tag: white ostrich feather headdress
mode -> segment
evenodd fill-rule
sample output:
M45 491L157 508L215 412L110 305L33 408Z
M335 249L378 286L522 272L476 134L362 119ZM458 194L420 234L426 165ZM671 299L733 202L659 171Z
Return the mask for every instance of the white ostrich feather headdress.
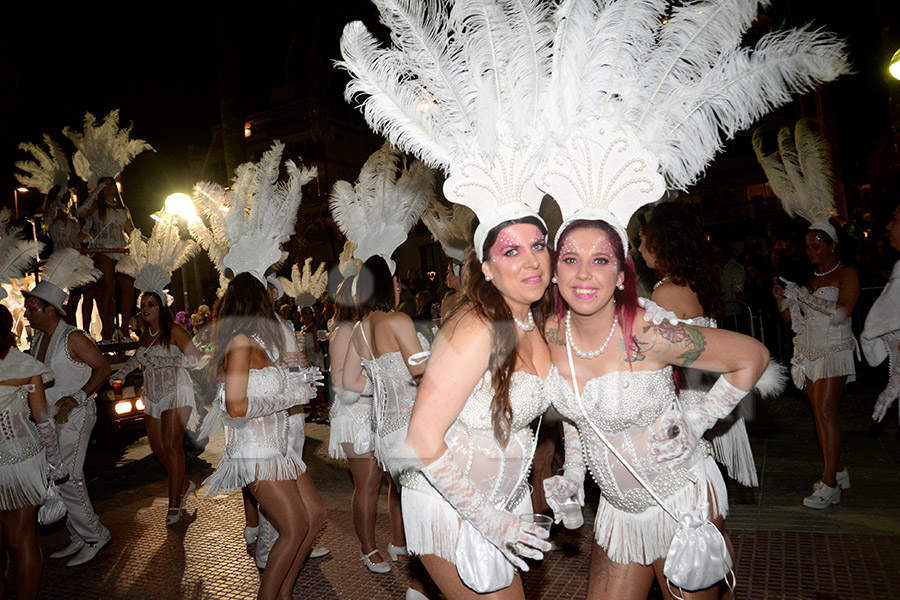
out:
M223 261L229 250L230 246L225 233L225 219L230 207L225 198L227 192L222 186L216 183L204 182L197 182L194 187L192 196L194 204L200 216L188 220L188 228L192 237L207 253L210 260L219 274L219 287L217 293L220 297L225 292L228 282Z
M64 307L68 293L73 289L95 281L100 278L102 272L94 266L92 259L73 248L66 248L55 252L50 256L40 273L40 281L29 291L24 295L37 297L55 307L64 315L66 314Z
M45 133L43 139L46 150L38 145L31 143L20 143L18 148L31 154L37 162L33 161L19 161L15 163L15 167L26 173L15 173L17 180L24 186L38 189L43 194L49 193L54 186L60 186L60 198L67 189L70 170L68 160L60 146Z
M362 264L362 261L353 257L357 246L350 240L346 240L343 249L338 258L339 261L338 270L344 280L357 275Z
M481 260L486 233L503 222L528 216L536 217L543 195L532 180L544 154L541 109L549 75L552 37L551 3L535 0L459 0L451 4L434 0L373 0L380 10L382 22L391 30L392 47L384 49L360 21L347 24L341 40L342 66L350 72L351 80L344 93L348 101L361 96L361 108L370 126L399 148L448 173L443 188L447 200L470 207L480 220L472 241Z
M200 248L191 240L181 239L176 216L164 210L159 213L151 234L150 238L145 240L138 229L134 229L129 238L129 254L117 263L116 270L134 277L134 286L143 293L152 292L158 295L167 306L173 301L166 288L171 281L172 273L187 262Z
M383 256L393 274L397 266L391 257L394 252L406 239L408 233L416 223L433 195L435 175L433 170L420 161L415 161L408 165L406 157L399 151L386 143L369 157L362 168L355 184L341 180L334 184L329 201L333 217L340 230L356 245L354 257L363 261L374 255Z
M206 227L194 222L191 232L210 253L211 259L222 274L249 272L266 286L265 272L268 268L282 260L283 256L280 246L292 236L302 195L302 186L317 176L316 167L299 167L291 160L283 162L289 178L285 181L279 181L283 143L275 141L270 149L264 153L258 163L248 162L237 167L231 187L227 191L214 184L198 183L194 190L194 198L207 220Z
M118 176L129 163L139 154L147 150L153 151L152 145L143 140L129 138L133 125L119 129L119 110L115 109L108 114L101 125L97 125L94 115L86 113L84 121L84 132L80 133L68 127L63 129L63 134L71 140L78 150L73 157L73 164L77 175L85 181L91 189L95 188L99 179Z
M580 218L600 218L617 227L627 247L624 229L635 210L661 197L667 188L683 190L696 182L725 141L774 108L791 101L791 94L804 92L849 71L844 42L828 32L799 29L772 32L762 37L753 49L741 45L742 37L768 0L711 0L690 2L674 8L666 0L615 0L600 3L588 0L562 0L556 11L552 82L545 116L559 142L538 178L538 186L557 200L565 223Z
M327 287L328 274L325 268L325 264L320 262L315 272L312 271L312 256L305 260L302 273L297 264L292 265L291 278L277 277L284 289L284 293L294 299L297 305L303 308L312 306Z
M773 191L781 201L786 213L793 218L800 217L810 222L810 229L825 231L833 241L837 241L836 232L828 220L834 213L833 173L830 146L816 122L811 119L800 119L792 130L789 126L781 127L777 134L777 146L773 148L770 140L772 129L763 127L757 128L753 134L753 148Z
M442 203L435 196L429 203L421 218L431 233L435 240L439 242L447 256L458 261L464 260L467 247L471 244L471 225L475 215L468 207L458 204L448 207Z
M9 283L11 279L23 277L26 269L38 256L44 245L38 241L24 239L21 227L10 226L11 211L6 208L0 208L0 283ZM0 299L7 297L7 291L0 285Z

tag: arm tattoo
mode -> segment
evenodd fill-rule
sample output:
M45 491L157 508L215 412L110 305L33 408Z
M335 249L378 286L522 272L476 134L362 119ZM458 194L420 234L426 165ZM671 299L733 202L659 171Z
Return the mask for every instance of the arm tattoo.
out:
M546 337L548 344L552 344L560 346L565 346L566 344L565 339L560 337L558 328L547 329L547 333Z
M662 352L674 350L682 350L674 357L681 360L681 366L687 367L694 363L704 352L706 345L706 341L700 329L682 324L673 325L665 321L658 326L659 340L648 344L648 351ZM643 328L645 333L652 328L648 326Z

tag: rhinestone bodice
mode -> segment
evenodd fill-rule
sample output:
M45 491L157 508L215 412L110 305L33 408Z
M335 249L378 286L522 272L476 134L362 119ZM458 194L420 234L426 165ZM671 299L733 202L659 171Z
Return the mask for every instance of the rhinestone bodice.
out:
M539 376L516 370L512 375L510 386L510 400L513 411L512 431L516 431L526 426L546 411L550 403L549 398L543 393L544 381ZM492 430L491 403L494 396L491 372L486 371L468 399L458 418L464 424L474 429Z

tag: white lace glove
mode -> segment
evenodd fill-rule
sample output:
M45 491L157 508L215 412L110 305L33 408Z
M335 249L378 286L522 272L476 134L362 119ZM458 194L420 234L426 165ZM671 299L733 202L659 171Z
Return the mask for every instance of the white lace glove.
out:
M647 298L638 298L638 305L645 310L644 321L649 322L655 325L658 325L667 320L672 325L677 325L679 321L678 317L673 312L669 311Z
M887 386L881 393L877 399L872 417L876 421L881 421L890 407L900 396L900 360L897 360L891 373Z
M53 480L59 480L65 477L67 473L59 452L59 448L55 425L51 419L46 421L37 422L36 425L45 449L46 458L50 469L50 475Z
M316 386L322 386L323 375L317 367L312 367L293 371L288 371L288 386L289 394L298 400L295 404L307 404L310 400L316 396Z
M563 518L561 505L573 497L580 506L584 506L585 497L584 488L585 468L582 444L576 427L569 422L563 421L563 434L565 454L565 463L563 467L563 475L556 475L542 481L547 503L553 511L555 524L561 522Z
M490 505L484 495L464 473L448 448L442 456L428 466L421 469L422 473L428 480L455 509L461 518L467 520L514 565L523 571L528 571L528 564L520 557L525 557L539 560L543 558L542 552L550 551L551 546L546 540L550 533L539 526L525 522L509 512L497 509Z
M787 282L784 287L785 291L785 298L795 300L821 313L830 316L834 316L836 309L836 302L812 295L804 288L792 282Z
M690 457L703 434L720 419L729 415L734 407L749 393L734 386L726 380L724 376L720 376L707 394L703 402L684 411L672 410L662 416L659 431L650 437L650 455L656 455L658 462L671 461L671 466L677 466Z
M140 362L136 356L131 356L121 368L110 376L109 381L111 386L113 380L118 378L124 381L127 375L136 369L140 367Z

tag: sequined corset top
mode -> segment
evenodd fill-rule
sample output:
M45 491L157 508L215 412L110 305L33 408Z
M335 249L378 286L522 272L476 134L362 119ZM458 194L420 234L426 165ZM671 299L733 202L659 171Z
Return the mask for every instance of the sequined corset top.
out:
M850 320L847 316L840 320L836 320L830 315L825 314L801 304L801 309L804 313L805 321L802 332L794 339L798 352L810 360L815 360L833 352L852 349L855 345ZM835 286L824 286L813 292L814 296L836 302L839 296L840 290Z
M373 360L363 359L362 363L369 379L373 382L375 402L373 406L376 429L379 435L386 436L408 425L417 389L415 382L404 362L402 353L398 351L386 353Z
M257 455L255 448L263 448L272 449L284 455L287 449L287 411L283 410L251 419L229 417L225 405L224 383L220 383L217 397L225 424L230 428L226 448L226 456L245 455ZM269 366L261 369L250 369L247 387L247 397L273 398L282 395L285 391L287 383L287 375L285 370L276 366Z

